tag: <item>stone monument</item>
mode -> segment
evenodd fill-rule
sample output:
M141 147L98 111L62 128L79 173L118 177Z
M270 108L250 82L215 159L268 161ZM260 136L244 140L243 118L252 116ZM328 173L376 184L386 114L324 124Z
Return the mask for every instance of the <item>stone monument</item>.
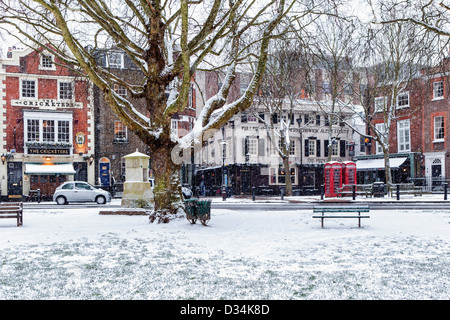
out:
M122 207L135 208L153 208L153 193L149 179L149 156L148 156L137 151L123 157L125 160L125 180L123 188Z

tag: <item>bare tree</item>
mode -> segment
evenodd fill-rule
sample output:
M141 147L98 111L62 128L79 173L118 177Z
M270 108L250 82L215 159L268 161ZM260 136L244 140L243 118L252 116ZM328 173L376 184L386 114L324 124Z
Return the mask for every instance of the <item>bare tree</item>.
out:
M355 84L359 80L355 76L355 69L353 65L356 49L358 44L354 36L359 26L355 18L342 18L343 15L338 12L338 4L333 2L330 15L323 16L316 20L312 32L317 35L309 38L310 57L309 66L311 70L308 74L314 77L312 80L319 88L313 97L313 101L319 108L325 117L328 130L328 138L329 144L325 146L328 150L328 161L331 161L333 144L339 136L333 132L333 127L343 121L353 107L353 93L359 89Z
M366 122L367 132L357 132L371 139L376 145L371 147L378 147L377 153L382 153L384 157L386 183L391 185L392 179L389 159L391 150L390 141L391 129L396 125L404 125L399 122L402 118L408 118L421 107L419 99L415 99L416 105L409 104L413 98L414 88L420 81L420 71L429 60L433 41L420 28L402 23L391 23L366 29L365 37L361 38L362 42L359 53L360 61L357 61L362 71L360 75L360 82L365 84L365 90L355 97L360 98L363 112L358 111L358 115ZM403 146L399 146L399 152L403 152L400 148L405 147L406 152L410 146L409 130L404 130L400 138ZM386 20L398 17L401 13L395 10L383 11L383 16Z
M45 0L0 0L0 25L16 28L19 39L34 47L46 47L65 65L87 77L100 89L111 109L125 125L149 146L156 182L154 193L155 209L150 219L166 222L184 208L179 180L180 163L172 150L189 150L193 142L200 141L203 134L212 129L219 129L234 115L248 108L260 83L265 69L270 41L291 24L287 15L296 2L291 0L250 1L236 0L225 1L217 0L205 1L173 0L159 1L129 0L108 2L101 0L69 0L65 1ZM171 135L171 117L187 107L191 80L199 68L215 70L225 69L226 77L218 93L206 102L192 131L179 141ZM98 50L117 48L124 51L142 72L141 84L130 84L99 63L96 55ZM236 66L245 60L254 65L254 75L244 95L237 101L228 104L226 99L235 76ZM145 113L137 111L131 101L115 93L113 85L119 85L127 89L132 99L144 99L146 106ZM296 12L307 11L306 4L296 3ZM241 43L243 38L253 39L245 44Z

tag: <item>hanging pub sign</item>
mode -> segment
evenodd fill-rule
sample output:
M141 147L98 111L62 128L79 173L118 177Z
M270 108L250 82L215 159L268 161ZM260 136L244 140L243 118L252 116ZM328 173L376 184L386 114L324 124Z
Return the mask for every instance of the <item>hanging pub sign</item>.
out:
M75 137L76 141L77 147L80 148L84 147L85 141L85 134L82 132L78 132Z

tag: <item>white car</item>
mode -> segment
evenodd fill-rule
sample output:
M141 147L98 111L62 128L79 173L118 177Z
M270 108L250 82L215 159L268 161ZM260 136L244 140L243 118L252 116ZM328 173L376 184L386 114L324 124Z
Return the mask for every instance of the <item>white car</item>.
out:
M58 187L57 187L53 196L53 201L60 205L66 204L70 202L96 202L99 204L104 204L111 201L112 197L109 192L102 189L98 189L86 182L80 181L70 181L64 183Z

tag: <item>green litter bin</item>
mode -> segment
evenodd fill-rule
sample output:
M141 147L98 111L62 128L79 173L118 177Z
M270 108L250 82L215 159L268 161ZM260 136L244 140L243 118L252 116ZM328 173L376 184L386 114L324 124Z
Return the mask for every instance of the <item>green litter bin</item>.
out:
M196 223L197 219L199 219L203 225L206 225L209 221L211 217L211 200L188 199L185 202L185 206L186 216L187 220L194 224Z

